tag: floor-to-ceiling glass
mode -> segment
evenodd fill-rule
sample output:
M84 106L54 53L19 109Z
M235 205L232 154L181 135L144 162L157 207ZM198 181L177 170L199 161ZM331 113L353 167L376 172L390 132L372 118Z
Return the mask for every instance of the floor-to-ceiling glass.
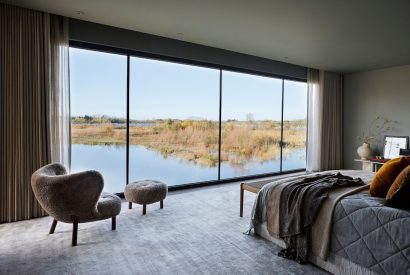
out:
M307 120L307 86L306 82L284 80L284 87L283 126L283 142L282 171L298 169L306 169L306 142Z
M268 173L279 172L280 168L281 118L282 112L282 79L227 71L223 71L222 76L222 129L221 152L221 179Z
M127 57L123 55L113 54L75 48L70 48L70 86L72 147L71 156L71 172L77 172L87 170L97 170L104 176L104 191L117 193L123 192L126 181L126 97L127 75Z
M130 182L143 179L153 179L165 182L170 186L205 181L218 180L219 86L219 70L136 57L131 57L130 64L130 131L129 164L129 178Z
M144 179L154 179L163 181L172 186L302 169L306 168L306 150L307 84L303 82L178 63L160 60L76 48L72 47L70 51L70 70L72 151L71 172L95 169L103 174L105 181L105 191L117 193L122 192L126 182ZM127 107L129 111L129 147L127 147ZM125 177L128 161L129 177ZM127 57L130 63L127 71ZM127 106L127 92L129 97Z

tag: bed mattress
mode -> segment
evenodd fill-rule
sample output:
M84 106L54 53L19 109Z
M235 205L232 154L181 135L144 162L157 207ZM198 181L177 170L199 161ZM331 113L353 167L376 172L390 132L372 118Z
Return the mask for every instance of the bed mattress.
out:
M326 261L316 255L311 254L310 261L328 271L338 274L410 274L410 209L397 209L384 206L384 198L370 197L367 190L344 197L336 203L332 217L330 235L329 255ZM255 226L255 233L283 247L283 241L272 236L268 232L266 222ZM369 185L372 176L360 171L341 171L341 173L352 174L356 177L361 177ZM266 204L264 207L264 211L266 211Z
M384 199L371 197L369 196L368 192L361 192L356 194L348 196L339 201L335 208L333 216L330 252L335 254L380 274L410 274L410 209L397 209L384 206Z

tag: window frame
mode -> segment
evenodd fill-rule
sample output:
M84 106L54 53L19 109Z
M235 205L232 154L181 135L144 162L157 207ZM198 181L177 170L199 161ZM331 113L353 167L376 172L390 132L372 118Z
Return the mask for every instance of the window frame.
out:
M283 171L282 167L283 157L282 153L283 147L283 132L284 98L284 84L285 80L307 83L306 79L291 77L246 69L218 64L180 58L151 53L141 52L139 51L108 46L79 41L69 40L69 47L73 48L96 51L127 56L127 81L126 98L127 102L126 107L127 122L126 129L126 182L124 188L129 182L129 128L130 88L130 61L131 57L136 57L187 65L219 70L219 131L218 135L219 139L218 156L218 180L195 182L177 185L169 186L170 191L175 190L219 184L241 181L294 173L306 171L306 168L289 170ZM221 153L221 139L222 109L223 105L222 100L222 80L223 71L242 73L250 75L274 78L282 80L281 117L281 132L280 165L280 170L276 172L258 174L221 179L220 175L221 163L220 159ZM306 124L306 136L308 132L308 124ZM309 101L307 104L307 112L308 114ZM118 195L123 196L123 193L117 193ZM306 150L307 152L307 143Z

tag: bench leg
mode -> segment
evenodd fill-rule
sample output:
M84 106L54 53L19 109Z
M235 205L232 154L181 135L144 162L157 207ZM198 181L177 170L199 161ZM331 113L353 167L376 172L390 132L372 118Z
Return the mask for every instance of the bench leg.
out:
M131 209L132 209L132 202L129 202L129 204L128 208Z
M163 206L163 200L161 200L160 203L160 207L162 210Z
M143 215L147 214L146 213L146 204L143 204Z
M243 217L243 208L244 198L244 194L243 183L241 183L240 186L240 217Z

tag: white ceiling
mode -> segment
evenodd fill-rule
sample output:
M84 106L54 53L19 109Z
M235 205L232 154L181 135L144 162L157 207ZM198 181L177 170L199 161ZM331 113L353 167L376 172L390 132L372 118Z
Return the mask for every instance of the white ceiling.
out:
M7 3L89 21L191 42L304 66L342 72L352 72L410 64L410 0L404 0L248 0L95 0L0 0Z

